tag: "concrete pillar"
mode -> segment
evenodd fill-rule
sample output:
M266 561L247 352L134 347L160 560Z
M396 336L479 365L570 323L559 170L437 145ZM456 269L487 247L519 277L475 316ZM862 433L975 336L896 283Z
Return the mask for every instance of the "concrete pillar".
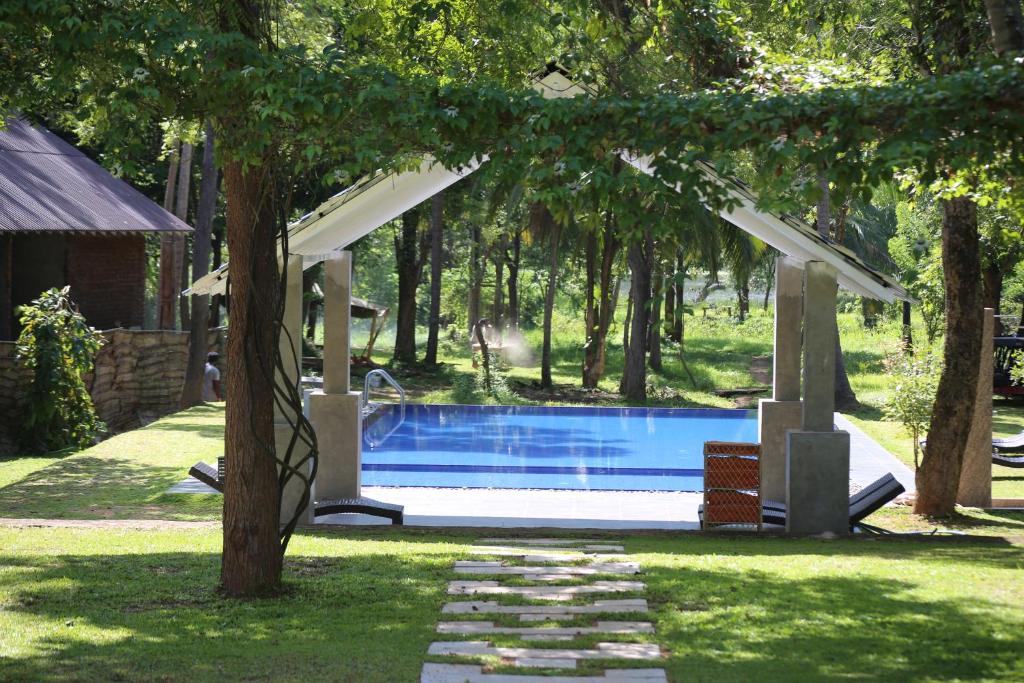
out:
M787 532L797 534L816 534L826 532L844 534L848 532L848 512L850 441L848 432L834 431L835 317L836 313L837 271L831 265L815 261L805 263L804 312L803 413L802 430L787 433L786 478Z
M994 327L994 310L987 307L984 311L984 318L981 342L981 359L975 409L960 477L957 499L958 503L965 506L982 508L991 507L992 499L991 487L992 471L992 438Z
M300 397L299 384L301 371L302 299L302 256L288 255L285 264L287 281L282 326L279 341L279 346L284 372L278 371L276 380L280 383L293 386ZM275 444L278 458L283 458L294 432L293 426L299 416L275 404ZM293 477L281 495L281 517L283 522L291 517L303 493L303 483ZM308 452L300 440L296 442L291 458L292 463L302 459ZM312 523L311 506L307 508L300 523Z
M837 270L832 266L822 262L809 261L805 266L803 396L803 430L814 432L832 432L834 425L835 361L835 324L837 287Z
M802 404L800 399L801 343L803 272L798 262L788 257L778 257L776 267L775 327L773 359L773 399L760 399L758 407L759 439L761 446L761 490L764 500L785 500L786 478L786 433L790 430L799 429L802 423Z
M315 488L315 500L322 501L359 497L361 493L361 462L362 426L361 393L351 391L350 372L351 252L344 251L333 255L325 264L324 313L324 387L322 391L313 391L309 397L309 416L317 436L319 451L319 465Z
M351 278L352 255L350 251L333 252L329 259L325 261L324 276L324 343L323 358L324 394L347 394L350 390L350 371L351 351L350 346Z

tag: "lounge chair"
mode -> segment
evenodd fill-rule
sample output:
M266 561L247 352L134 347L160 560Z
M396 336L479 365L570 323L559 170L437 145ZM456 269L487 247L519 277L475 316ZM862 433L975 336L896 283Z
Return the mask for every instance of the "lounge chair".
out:
M1008 455L995 451L992 455L992 461L993 465L999 465L1012 468L1024 468L1024 455Z
M364 497L325 501L319 501L314 504L314 518L333 514L348 513L358 513L387 518L391 520L393 524L400 525L404 524L404 506L387 503ZM213 467L203 462L199 462L190 468L189 474L193 477L222 493L224 481L223 476Z
M223 481L219 475L218 470L212 466L204 462L198 462L189 469L189 475L214 489L219 492L223 493Z
M1018 434L1013 436L992 439L992 448L1002 453L1024 453L1024 430Z
M395 525L404 525L404 506L387 503L364 497L359 498L343 499L327 501L318 501L314 507L314 517L343 513L358 513L387 518Z
M849 522L851 532L856 527L873 532L880 532L880 529L863 524L862 520L888 503L906 490L890 472L869 485L849 498ZM762 505L762 523L773 524L782 526L786 525L786 506L784 502L774 501L764 501ZM699 506L698 515L703 528L703 506Z

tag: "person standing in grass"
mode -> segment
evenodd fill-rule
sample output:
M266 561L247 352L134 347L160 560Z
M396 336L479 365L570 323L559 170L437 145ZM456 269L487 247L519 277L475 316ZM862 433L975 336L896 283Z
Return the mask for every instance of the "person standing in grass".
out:
M221 374L217 364L219 361L219 354L216 352L210 352L207 356L207 362L205 366L204 377L202 391L202 400L205 402L222 401L223 399L221 392Z

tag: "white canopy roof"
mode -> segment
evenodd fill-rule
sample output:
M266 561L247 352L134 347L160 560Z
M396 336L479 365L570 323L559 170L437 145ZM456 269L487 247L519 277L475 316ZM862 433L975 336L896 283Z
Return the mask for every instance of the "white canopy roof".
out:
M451 171L427 155L414 170L387 173L379 172L363 179L330 199L289 227L289 252L304 256L304 266L308 267L327 258L331 251L340 250L470 174L488 160L486 156L476 159L466 168ZM895 280L869 266L850 251L821 237L813 227L795 217L756 209L757 198L742 181L721 176L711 164L701 163L700 170L738 202L736 208L720 211L721 216L741 229L800 262L823 261L837 268L839 285L860 295L889 302L899 299L910 300L909 295ZM563 71L554 66L535 81L535 87L546 97L572 97L589 94L585 88L571 81ZM197 281L186 294L225 293L229 267L225 265ZM641 172L653 174L652 158L636 158L623 151L622 158Z

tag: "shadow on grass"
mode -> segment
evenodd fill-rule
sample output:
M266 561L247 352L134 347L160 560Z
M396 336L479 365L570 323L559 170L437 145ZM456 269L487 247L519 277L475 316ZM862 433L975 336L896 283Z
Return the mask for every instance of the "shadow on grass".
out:
M652 568L646 574L649 601L662 616L658 626L660 636L674 650L669 661L673 680L785 680L806 679L941 680L1012 679L1019 673L1021 649L1024 645L1020 616L989 602L922 596L919 583L875 576L810 576L795 580L755 570L732 571Z
M17 482L0 489L0 516L32 518L67 517L85 516L92 517L118 516L145 517L145 506L157 503L165 490L185 477L186 473L180 467L160 467L149 463L119 458L78 455L58 462L30 474ZM131 507L124 515L115 514L114 508Z
M383 538L433 544L410 552L289 556L286 567L288 593L276 598L253 601L223 600L212 589L217 580L218 557L209 551L47 556L1 555L0 591L8 595L4 610L31 628L29 653L5 659L4 680L318 680L371 682L416 680L441 609L457 537L405 530L391 535L385 532L303 533L316 546L337 538ZM1020 562L1021 551L977 545L947 548L929 543L906 544L705 538L671 539L665 534L629 543L662 553L661 564L645 563L646 596L655 612L658 642L671 653L665 663L673 680L883 679L887 680L1012 678L1024 644L1024 632L1019 614L991 601L947 596L951 591L926 592L931 581L950 583L961 566L1008 567ZM887 560L926 560L935 577L904 576L874 556ZM825 555L847 564L807 569L807 555ZM727 558L731 556L765 556L758 567L744 567ZM683 556L690 566L670 566L673 556ZM770 556L790 556L795 564L771 561Z
M5 658L0 667L4 681L106 681L115 680L222 681L247 680L416 681L425 651L432 638L452 560L439 545L439 555L425 553L402 557L381 554L346 557L297 556L286 559L286 592L281 596L259 600L229 600L215 592L220 556L210 553L177 552L137 554L0 557L7 570L0 574L0 592L10 595L4 608L17 623L33 623L29 654Z

